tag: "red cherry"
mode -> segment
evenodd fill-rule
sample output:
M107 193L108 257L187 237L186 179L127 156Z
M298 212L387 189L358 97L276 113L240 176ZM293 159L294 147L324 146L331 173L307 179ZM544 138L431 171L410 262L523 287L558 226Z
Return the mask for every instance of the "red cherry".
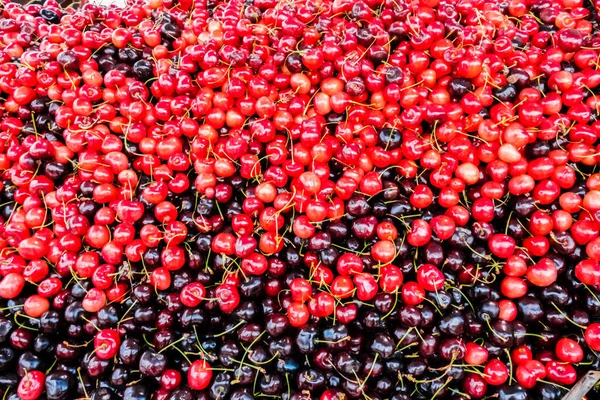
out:
M337 271L342 275L351 275L356 274L362 272L364 267L361 259L357 255L349 253L344 253L338 258L337 265Z
M356 292L358 300L365 301L372 299L377 293L378 287L377 283L375 279L372 274L366 273L361 273L355 275L353 280L357 290Z
M425 208L429 206L433 201L433 193L429 187L422 184L418 184L414 189L410 199L411 204L416 208Z
M571 385L575 383L577 379L577 374L573 366L566 363L562 363L554 361L551 361L546 364L546 374L548 378L551 382L557 383L563 385Z
M183 287L180 293L180 299L183 305L187 307L196 307L204 300L206 295L206 291L203 285L199 282L192 282Z
M189 366L187 380L190 387L195 390L202 390L208 387L212 378L213 372L211 367L209 363L204 360L196 360Z
M347 324L355 320L357 317L358 312L357 307L355 304L352 303L347 305L341 306L337 306L335 309L335 316L338 321L343 324Z
M290 289L293 300L302 303L306 302L310 298L312 294L313 289L311 284L306 280L302 278L295 278L290 284Z
M521 346L514 348L511 352L511 360L517 365L529 360L533 358L531 350L526 346Z
M516 277L507 276L502 280L501 287L502 294L508 298L513 299L518 298L524 296L527 292L527 285L523 279Z
M559 360L566 362L573 363L577 363L583 360L584 354L583 350L579 344L575 341L571 339L567 338L561 338L556 344L556 354Z
M104 329L99 331L94 338L94 343L95 355L99 358L106 360L112 359L117 353L121 342L120 337L117 331L113 329Z
M430 239L432 234L432 230L429 224L425 221L420 219L416 219L413 223L410 231L407 236L407 240L411 245L416 247L423 246L428 243Z
M503 267L503 271L506 275L511 276L522 276L526 274L527 270L527 265L525 261L520 257L516 255L508 257L504 266Z
M293 223L293 230L295 235L303 239L307 239L313 236L316 230L310 221L308 217L303 215L295 219Z
M35 237L30 237L20 242L18 246L19 255L20 255L27 260L34 260L42 258L46 254L48 250L47 244L43 241Z
M511 237L507 235L503 234L495 234L491 236L488 242L489 250L496 256L502 258L507 258L513 254L516 246L515 240Z
M243 272L247 275L260 275L264 274L267 270L268 266L268 262L265 256L261 254L257 253L253 253L248 257L243 259L241 263L241 267Z
M487 362L488 356L488 351L484 347L472 342L466 343L465 363L466 362L471 365L479 365L483 364Z
M525 388L530 389L534 387L540 379L544 379L546 375L546 369L540 361L536 360L528 360L521 363L517 366L516 373L516 378L519 383Z
M502 385L508 378L509 371L504 363L497 359L489 360L484 369L484 378L487 383L493 385Z
M467 373L463 382L462 388L465 393L472 398L477 399L483 398L487 390L487 384L486 380L482 377L476 374L472 373Z
M382 264L387 264L392 262L396 256L396 250L394 242L387 240L381 240L374 244L371 249L371 254L374 260Z
M240 297L236 287L230 284L222 284L216 287L215 293L220 308L224 313L228 314L234 311L235 308L239 305L240 301Z
M327 317L333 314L335 306L335 300L331 294L323 292L319 292L308 301L308 309L311 314L317 317Z
M498 318L507 321L511 322L517 318L517 307L513 301L507 300L500 300L498 303L500 310Z
M50 303L46 298L39 295L30 295L25 301L24 306L24 310L27 315L34 318L38 318L44 314L50 307Z
M13 272L6 275L0 282L0 297L7 299L12 299L18 296L21 292L25 284L25 280L22 275Z
M452 237L454 233L456 228L456 224L453 219L448 216L440 215L435 217L431 220L430 224L433 231L440 240L446 240Z
M352 296L354 292L354 286L353 282L351 278L347 276L337 276L333 281L331 285L331 294L337 299L345 299Z
M600 323L592 323L586 328L584 336L585 340L587 344L591 349L596 351L600 351Z
M583 260L578 263L575 267L575 276L583 283L587 285L594 286L600 285L600 263L596 261L590 260Z
M431 291L435 291L440 290L444 287L445 279L444 274L436 267L432 264L423 264L417 271L417 280L419 284L426 290Z
M166 369L162 374L160 378L160 384L164 389L168 390L172 390L176 388L180 385L181 381L181 374L179 371L172 369Z
M86 311L91 312L98 312L106 305L107 299L104 291L97 288L91 288L86 294L82 302L82 306Z
M401 270L397 267L393 265L389 264L380 267L379 270L380 277L379 280L379 284L381 288L384 292L391 293L397 292L401 288L403 281L403 275Z
M526 276L529 281L533 284L540 287L546 287L550 285L556 281L557 277L557 270L556 266L552 260L548 258L544 258L534 265L528 268Z
M46 377L44 373L39 371L33 370L28 372L21 379L17 388L17 394L19 399L26 400L35 400L39 398L44 391L44 385Z
M288 318L291 325L295 327L299 327L305 325L308 321L310 316L308 308L303 304L299 302L294 302L287 308Z

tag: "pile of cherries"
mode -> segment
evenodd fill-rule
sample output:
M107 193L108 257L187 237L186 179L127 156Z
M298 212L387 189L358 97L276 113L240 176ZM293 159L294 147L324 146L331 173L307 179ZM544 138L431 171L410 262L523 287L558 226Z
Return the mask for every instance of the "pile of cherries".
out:
M241 400L264 399L303 400L415 400L436 399L559 400L587 370L600 370L600 53L599 0L133 0L123 9L86 4L77 9L61 9L55 0L39 4L0 3L0 396L4 400ZM600 390L592 389L588 399L599 398Z

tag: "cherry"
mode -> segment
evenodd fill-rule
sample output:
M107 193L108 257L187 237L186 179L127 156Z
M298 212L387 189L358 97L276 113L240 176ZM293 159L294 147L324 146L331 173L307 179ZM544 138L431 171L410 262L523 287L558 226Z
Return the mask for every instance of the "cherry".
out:
M488 356L488 351L483 347L474 343L470 342L466 344L465 360L468 364L475 365L480 365L486 363Z
M421 303L425 298L425 289L415 282L406 282L402 288L402 299L404 303L411 305L416 305Z
M194 307L198 306L205 297L206 292L204 287L201 283L197 282L193 282L186 285L181 291L180 295L180 299L182 304L188 307Z
M39 295L32 295L27 298L24 304L24 310L27 315L34 318L37 318L43 315L50 308L50 304L48 300L44 297Z
M13 272L4 276L0 282L0 297L7 299L12 299L18 296L21 292L25 284L25 280L22 275L15 272Z
M484 378L487 383L493 385L500 385L504 383L508 379L508 375L509 371L504 363L497 359L489 360L484 369Z
M44 391L44 385L46 377L44 373L36 370L27 371L27 373L21 379L17 388L17 394L20 399L29 400L34 400L40 397Z
M187 378L188 384L192 389L197 390L202 390L208 387L211 381L213 375L213 371L211 365L204 360L196 360L189 366Z
M419 284L426 290L431 291L437 291L443 288L445 282L445 278L442 272L438 268L431 264L424 264L418 269L417 274L417 280Z
M573 366L569 364L561 363L555 361L551 361L546 364L546 374L549 380L556 383L563 385L570 385L574 383L577 379L577 374Z
M556 354L558 358L562 361L572 363L577 363L583 360L584 354L582 349L580 345L575 341L571 339L567 338L561 338L556 344Z
M356 295L359 300L366 301L372 299L377 293L378 286L376 281L374 277L370 274L366 273L359 273L361 274L356 274L353 280L356 287Z
M223 312L228 314L232 312L238 306L240 302L240 298L239 293L234 285L228 284L223 284L216 287L215 294L218 300L219 306Z
M393 261L396 256L396 251L394 242L387 240L381 240L374 244L371 250L371 254L374 260L378 262L383 264L387 264Z
M362 261L359 257L354 254L348 253L344 253L338 258L337 265L337 271L342 275L351 275L356 274L362 272L364 267Z
M453 219L448 216L440 215L435 217L431 220L430 224L433 231L440 240L446 240L452 237L456 228L456 225Z
M492 253L496 256L502 258L507 258L513 254L515 249L516 244L514 239L508 235L502 234L493 234L489 240L488 245Z
M464 379L462 387L466 394L476 399L484 397L487 390L487 383L485 379L480 376L472 373L468 373Z
M108 360L112 358L116 355L119 348L121 342L120 337L117 331L113 329L105 329L100 331L95 335L94 340L95 355L99 358L104 360Z
M534 285L544 287L548 286L556 281L557 277L557 271L556 266L553 261L547 258L544 258L534 265L529 267L526 274L528 280Z
M540 361L536 360L528 360L521 363L517 366L516 373L516 378L520 385L528 389L532 388L536 385L538 380L545 378L546 374L546 369Z
M589 260L581 260L575 267L575 275L582 283L593 286L596 286L600 284L600 265L597 261Z
M166 369L160 377L160 383L162 387L167 390L172 390L176 388L180 385L181 381L181 375L179 371L172 369Z
M402 286L403 280L403 275L401 270L397 267L393 265L385 265L379 268L379 272L380 276L379 280L379 284L381 288L384 292L391 293L397 292Z
M310 317L309 309L303 304L299 302L294 302L287 308L288 316L291 325L295 327L299 327L305 325L308 321Z
M308 309L311 315L318 317L327 317L333 314L335 305L335 300L332 295L324 292L320 292L315 295L309 300L308 305Z
M312 285L306 280L302 278L295 278L290 284L290 289L293 300L302 303L306 302L310 298L312 294Z
M589 347L595 350L600 349L600 324L594 323L588 326L585 331L585 340Z

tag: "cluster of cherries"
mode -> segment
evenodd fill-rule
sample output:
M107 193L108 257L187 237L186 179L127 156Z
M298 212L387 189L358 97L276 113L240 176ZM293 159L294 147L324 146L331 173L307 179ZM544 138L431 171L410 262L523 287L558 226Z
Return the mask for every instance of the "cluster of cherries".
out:
M0 3L0 394L6 400L243 400L262 399L305 400L478 400L559 400L586 371L600 369L600 89L600 0L297 0L133 0L123 9L86 4L77 9L61 9L55 0L41 4Z

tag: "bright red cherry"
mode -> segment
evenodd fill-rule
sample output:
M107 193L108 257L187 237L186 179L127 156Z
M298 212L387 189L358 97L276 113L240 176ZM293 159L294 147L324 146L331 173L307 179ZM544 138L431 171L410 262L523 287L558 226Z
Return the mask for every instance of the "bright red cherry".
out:
M202 390L208 387L212 378L213 373L211 365L207 361L203 360L196 360L189 366L187 380L190 387L195 390Z
M117 331L113 329L104 329L99 331L94 338L94 343L95 355L100 358L106 360L112 359L117 353L121 342L120 337Z

